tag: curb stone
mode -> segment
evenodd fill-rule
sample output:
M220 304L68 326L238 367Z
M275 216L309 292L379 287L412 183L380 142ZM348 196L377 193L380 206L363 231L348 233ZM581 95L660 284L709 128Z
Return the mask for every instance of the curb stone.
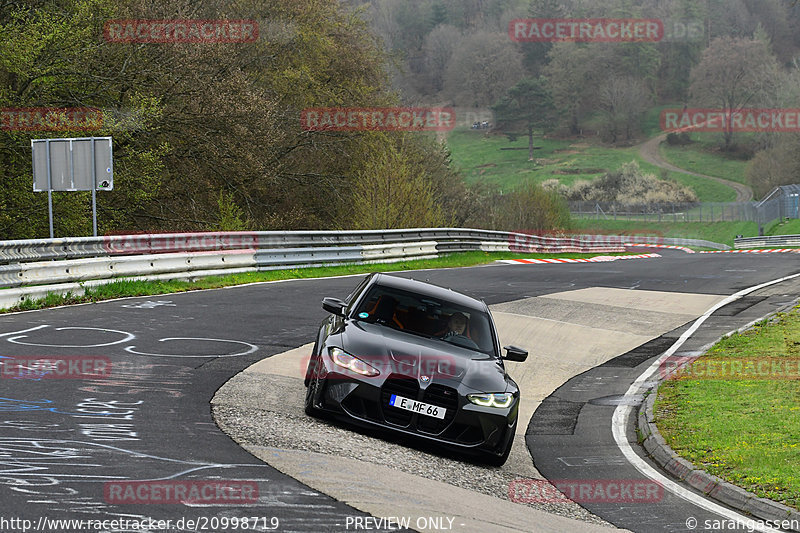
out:
M654 388L640 406L637 418L639 431L645 438L643 446L654 461L673 476L711 498L742 512L763 520L777 521L794 520L800 523L800 512L784 505L758 496L706 472L680 457L668 446L654 423L654 405L658 390ZM792 531L800 532L800 527L794 527Z

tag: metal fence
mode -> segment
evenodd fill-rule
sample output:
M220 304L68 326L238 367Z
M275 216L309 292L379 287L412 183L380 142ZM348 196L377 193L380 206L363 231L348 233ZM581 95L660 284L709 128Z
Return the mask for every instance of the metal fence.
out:
M786 203L779 198L775 198L762 202L734 202L724 203L720 202L670 203L625 205L619 203L603 202L575 201L568 203L572 218L603 220L622 220L648 222L700 222L704 223L721 222L755 222L759 225L760 233L763 234L763 228L773 222L788 217L796 217L795 213L786 210Z

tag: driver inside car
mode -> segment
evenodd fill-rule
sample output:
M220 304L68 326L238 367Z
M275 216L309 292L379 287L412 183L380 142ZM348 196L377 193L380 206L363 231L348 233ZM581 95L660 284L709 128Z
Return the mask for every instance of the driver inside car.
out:
M448 323L448 330L443 337L445 340L455 336L466 336L465 332L467 327L468 319L463 313L457 312L450 316Z

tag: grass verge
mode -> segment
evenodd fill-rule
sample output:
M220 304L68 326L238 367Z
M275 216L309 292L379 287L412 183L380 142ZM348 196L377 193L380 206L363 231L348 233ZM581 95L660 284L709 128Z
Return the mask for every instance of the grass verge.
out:
M281 280L326 277L365 273L474 266L493 262L497 260L521 258L527 259L544 258L577 258L601 255L631 255L631 253L591 254L566 253L560 254L523 254L508 252L486 252L477 251L449 254L433 259L410 260L401 262L304 268L256 272L206 277L193 281L144 281L121 279L94 287L88 287L84 295L67 295L48 294L46 298L26 300L15 307L0 310L0 313L23 311L73 304L94 302L118 298L166 294L196 290L211 289L260 282Z
M800 234L800 219L790 219L777 224L771 227L767 232L768 235L796 235Z
M700 379L687 373L660 386L655 408L656 423L666 441L678 454L707 471L758 495L800 509L800 415L800 383L796 366L800 358L800 305L790 312L779 314L747 331L722 340L697 362L701 364L692 368L711 370L711 363L742 361L758 361L764 358L783 359L783 371L769 371L771 379L737 379L743 377L728 375L723 379Z
M733 246L736 235L742 235L746 237L753 237L758 236L758 225L754 222L674 222L670 221L671 215L667 214L663 216L662 222L603 219L572 219L572 232L592 234L646 235L675 238L703 239ZM773 223L765 228L765 235L795 235L800 234L800 218L779 223Z

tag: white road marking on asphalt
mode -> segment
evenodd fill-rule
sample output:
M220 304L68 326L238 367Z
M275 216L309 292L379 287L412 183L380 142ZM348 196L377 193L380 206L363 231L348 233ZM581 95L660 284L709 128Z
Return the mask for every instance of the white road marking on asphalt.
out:
M142 309L153 309L157 307L163 306L167 306L176 307L176 305L170 301L153 301L150 300L136 304L122 305L121 307L125 308Z
M242 341L224 339L202 338L162 338L157 342L163 342L180 340L193 341L205 341L242 344L250 348L245 351L233 354L207 354L203 355L167 354L159 354L135 351L135 346L124 347L124 350L133 354L160 357L193 358L201 357L204 358L210 358L235 357L249 354L258 350L258 346Z
M30 332L49 327L48 325L41 325L39 326L38 326L22 330L11 332L4 333L0 334L0 338L12 335L18 335L18 334Z
M135 338L134 334L123 331L104 328L82 327L61 327L55 329L55 331L70 330L87 330L111 332L121 334L125 338L112 342L96 344L78 345L45 344L24 342L19 341L16 339L26 338L28 335L17 335L6 339L7 341L15 344L32 346L47 347L70 348L81 348L104 347L123 343ZM49 327L48 325L44 325L24 331L31 331Z
M645 476L662 484L665 489L699 507L734 521L747 528L768 533L781 533L775 529L759 526L758 522L739 513L728 509L703 497L696 494L685 487L667 478L652 467L635 453L629 443L625 433L626 423L631 412L631 405L620 405L616 409L612 418L612 433L619 448L631 464ZM638 377L626 392L625 396L633 396L642 393L643 385L658 369L664 360L674 354L698 329L716 310L746 295L761 289L781 282L800 277L800 273L763 283L740 291L717 303L696 320L688 330L682 334L676 342L643 373Z

